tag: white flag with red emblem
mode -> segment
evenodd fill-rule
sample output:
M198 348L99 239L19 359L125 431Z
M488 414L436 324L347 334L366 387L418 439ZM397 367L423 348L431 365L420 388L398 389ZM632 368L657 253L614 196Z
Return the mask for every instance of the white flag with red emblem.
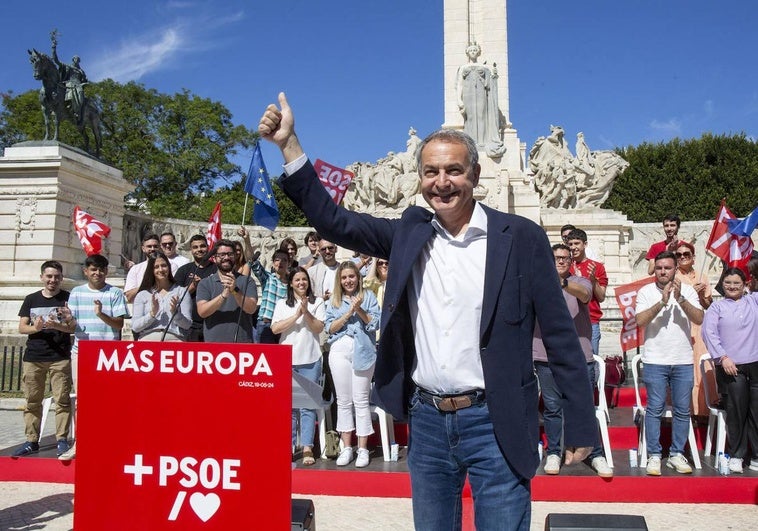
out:
M102 222L96 219L86 212L75 206L73 214L73 223L83 249L88 256L99 254L102 248L102 238L108 237L111 230L109 226Z
M221 226L221 201L217 202L217 203L209 220L206 234L206 238L209 249L212 249L216 242L221 239L222 235Z

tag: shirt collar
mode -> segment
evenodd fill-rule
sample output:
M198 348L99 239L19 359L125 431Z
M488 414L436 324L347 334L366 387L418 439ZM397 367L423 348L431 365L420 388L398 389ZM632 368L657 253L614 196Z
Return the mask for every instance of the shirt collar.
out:
M462 235L457 238L452 235L440 222L435 213L431 221L433 227L439 236L441 236L448 240L455 240L464 241L475 237L486 236L487 232L487 216L484 210L478 201L475 201L474 209L466 230Z

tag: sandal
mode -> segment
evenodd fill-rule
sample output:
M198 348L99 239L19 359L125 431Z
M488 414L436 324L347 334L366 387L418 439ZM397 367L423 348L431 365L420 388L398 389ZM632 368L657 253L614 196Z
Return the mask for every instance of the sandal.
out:
M315 461L314 456L312 450L305 450L303 451L303 455L302 464L305 466L311 466L315 464Z

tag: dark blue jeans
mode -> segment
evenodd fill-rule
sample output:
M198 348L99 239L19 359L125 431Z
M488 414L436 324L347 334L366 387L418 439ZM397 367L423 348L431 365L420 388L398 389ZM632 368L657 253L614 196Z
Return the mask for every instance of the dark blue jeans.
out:
M467 473L472 490L475 516L475 526L478 531L499 530L529 530L531 512L530 481L513 470L503 456L496 441L487 404L483 403L451 413L440 412L432 405L422 402L415 393L410 404L410 429L408 463L411 475L414 524L416 531L460 530L462 523L462 506L461 495Z
M694 381L693 364L677 365L661 365L645 363L643 370L643 378L647 392L647 404L645 412L645 431L648 456L661 456L660 432L661 418L665 410L667 389L671 388L671 399L673 408L672 431L672 440L668 455L683 454L689 432L691 395Z
M546 454L562 455L563 422L562 411L563 394L559 389L546 362L534 362L543 401L543 424L547 442ZM596 363L587 363L589 379L594 390L596 383ZM604 455L602 446L596 446L592 451L589 457L590 459Z

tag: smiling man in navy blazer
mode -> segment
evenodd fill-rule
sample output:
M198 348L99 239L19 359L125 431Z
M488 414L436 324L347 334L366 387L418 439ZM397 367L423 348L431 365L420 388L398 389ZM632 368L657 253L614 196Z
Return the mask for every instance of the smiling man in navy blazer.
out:
M285 161L285 175L279 183L322 236L344 247L391 261L385 293L375 378L377 400L396 418L410 420L409 458L415 527L422 530L453 529L461 527L461 492L467 474L473 491L476 529L528 529L530 520L530 481L538 466L538 393L531 348L535 319L539 319L551 371L566 397L564 409L566 464L582 461L596 443L596 425L592 395L582 351L561 291L549 242L542 228L525 218L496 211L476 202L472 196L480 174L476 144L464 133L453 130L436 131L422 142L417 153L422 195L434 212L416 206L408 208L399 219L385 219L348 211L334 204L304 153L295 132L293 112L281 92L278 105L268 105L259 123L260 135L280 147Z

